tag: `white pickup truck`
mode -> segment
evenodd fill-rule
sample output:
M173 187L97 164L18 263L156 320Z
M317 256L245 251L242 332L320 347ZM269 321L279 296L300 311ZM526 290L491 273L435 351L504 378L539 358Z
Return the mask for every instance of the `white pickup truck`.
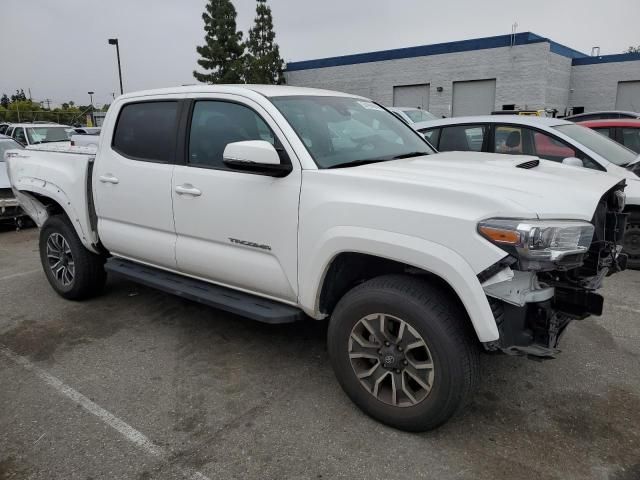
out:
M328 353L336 375L345 392L364 412L396 428L418 431L438 427L465 403L479 379L478 358L483 350L542 357L555 356L559 337L570 321L602 313L603 298L596 293L605 277L626 267L619 243L624 227L624 179L528 157L453 152L436 154L420 135L382 107L365 98L328 91L277 86L202 86L131 93L117 98L107 113L98 150L18 151L8 152L9 175L18 200L40 227L40 256L47 277L54 290L67 299L84 299L101 291L108 270L153 287L263 322L276 323L329 318Z

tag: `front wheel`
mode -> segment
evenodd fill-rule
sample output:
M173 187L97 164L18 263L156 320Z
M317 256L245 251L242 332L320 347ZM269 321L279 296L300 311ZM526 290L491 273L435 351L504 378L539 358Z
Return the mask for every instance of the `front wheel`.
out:
M351 400L367 414L386 424L406 431L423 431L435 428L447 421L470 397L479 377L479 355L477 345L469 331L466 314L447 292L419 278L399 275L389 275L370 280L348 292L337 305L330 321L328 336L328 349L333 368L340 384Z
M69 220L65 216L56 215L48 218L41 229L39 243L41 262L48 281L56 292L63 297L68 299L77 300L88 298L97 294L102 290L106 280L106 273L104 269L105 258L86 249L82 244Z

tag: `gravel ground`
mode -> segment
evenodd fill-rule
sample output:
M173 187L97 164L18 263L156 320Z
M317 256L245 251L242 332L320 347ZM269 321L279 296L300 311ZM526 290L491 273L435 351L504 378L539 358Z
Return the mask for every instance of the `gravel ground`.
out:
M0 232L0 479L125 479L206 478L291 479L349 478L386 479L404 478L455 479L640 479L640 272L625 272L608 279L604 291L607 301L604 316L573 323L564 337L563 352L556 360L541 362L503 356L483 356L483 384L469 409L435 432L410 434L390 429L366 417L343 394L333 376L325 349L326 323L312 322L280 326L263 325L173 297L112 277L103 296L84 303L66 302L51 290L40 268L37 251L37 230Z

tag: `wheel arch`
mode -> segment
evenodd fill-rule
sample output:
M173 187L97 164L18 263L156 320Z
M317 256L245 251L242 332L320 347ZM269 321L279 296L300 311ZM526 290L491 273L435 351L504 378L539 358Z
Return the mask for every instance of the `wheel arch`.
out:
M316 318L323 318L331 314L332 309L343 294L358 284L377 276L392 273L403 273L411 275L421 275L438 284L450 292L455 300L460 302L468 316L479 340L483 342L494 341L500 337L488 300L476 275L468 263L457 254L446 247L420 239L412 239L409 245L398 242L380 243L380 240L364 240L361 243L366 243L369 248L351 249L337 249L325 257L326 261L315 274L311 273L312 278L316 278L313 288L303 285L300 292L301 304L307 313ZM303 264L302 271L302 279L309 269Z
M47 219L53 215L63 215L67 217L72 225L82 243L86 248L95 253L99 253L99 251L92 243L85 232L86 227L83 227L81 220L64 191L52 185L51 187L35 188L28 190L18 190L14 189L14 193L20 204L23 209L36 224L40 228L43 226Z

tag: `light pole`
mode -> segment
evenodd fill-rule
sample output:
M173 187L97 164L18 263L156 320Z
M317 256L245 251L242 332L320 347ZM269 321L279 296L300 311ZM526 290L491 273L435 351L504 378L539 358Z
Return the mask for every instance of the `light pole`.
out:
M118 69L119 77L120 89L120 93L123 94L123 86L122 77L121 66L119 48L119 43L117 38L112 38L107 40L110 45L115 45L116 49L117 57Z
M88 93L90 97L90 108L91 112L90 113L92 126L95 124L93 112L93 96L94 92L93 91L89 91Z

